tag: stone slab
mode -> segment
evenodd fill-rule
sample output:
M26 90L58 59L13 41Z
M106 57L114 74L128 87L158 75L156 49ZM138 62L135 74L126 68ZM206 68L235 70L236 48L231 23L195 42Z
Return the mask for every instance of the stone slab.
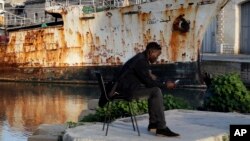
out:
M129 141L127 140L134 141L167 141L165 140L172 141L223 141L223 138L228 137L230 124L250 124L250 115L246 115L237 113L231 113L209 112L202 111L184 110L168 110L170 111L165 111L165 115L168 127L172 130L180 134L182 136L173 138L167 137L163 137L155 136L155 133L149 132L147 131L148 121L148 114L137 116L139 128L142 136L138 136L136 131L134 133L130 118L119 119L111 123L109 130L108 136L105 136L105 131L102 131L102 123L98 123L76 127L76 128L67 129L63 137L63 141Z

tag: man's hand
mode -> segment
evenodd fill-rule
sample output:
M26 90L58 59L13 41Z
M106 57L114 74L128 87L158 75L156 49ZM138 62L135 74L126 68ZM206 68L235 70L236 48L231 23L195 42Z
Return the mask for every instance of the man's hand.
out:
M167 81L166 83L166 87L169 89L174 89L176 86L176 84L170 81Z

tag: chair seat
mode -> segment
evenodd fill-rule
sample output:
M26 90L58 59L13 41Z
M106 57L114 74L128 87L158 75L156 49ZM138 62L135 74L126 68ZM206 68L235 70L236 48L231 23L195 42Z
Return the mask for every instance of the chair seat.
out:
M137 100L147 100L148 98L148 96L144 94L136 96L132 97L128 97L123 95L116 95L111 98L111 100L116 100L116 99L128 101Z

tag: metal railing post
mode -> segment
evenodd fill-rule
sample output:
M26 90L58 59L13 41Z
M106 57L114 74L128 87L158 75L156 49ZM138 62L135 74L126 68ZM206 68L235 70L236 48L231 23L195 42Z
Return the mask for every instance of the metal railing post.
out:
M32 22L36 23L36 16L34 12L34 21Z
M70 1L66 0L66 6L69 6L69 2Z
M24 17L23 21L24 19L24 25L26 25L26 18Z
M94 8L94 12L96 12L95 0L92 0L93 8Z
M15 15L14 20L15 26L17 21L16 18L16 17Z
M10 19L6 18L5 19L5 26L4 26L6 30L6 27L8 27L8 20Z

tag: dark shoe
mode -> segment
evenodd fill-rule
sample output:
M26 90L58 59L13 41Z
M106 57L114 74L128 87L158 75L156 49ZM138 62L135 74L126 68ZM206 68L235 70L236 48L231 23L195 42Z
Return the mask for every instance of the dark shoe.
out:
M98 103L99 107L103 108L108 102L109 101L106 97L105 94L101 94L101 96L99 98L99 102Z
M156 131L156 135L166 136L170 137L174 137L181 136L177 133L175 133L171 131L167 126L165 129L157 129Z
M157 124L155 123L150 123L148 126L148 131L155 130L157 129Z

